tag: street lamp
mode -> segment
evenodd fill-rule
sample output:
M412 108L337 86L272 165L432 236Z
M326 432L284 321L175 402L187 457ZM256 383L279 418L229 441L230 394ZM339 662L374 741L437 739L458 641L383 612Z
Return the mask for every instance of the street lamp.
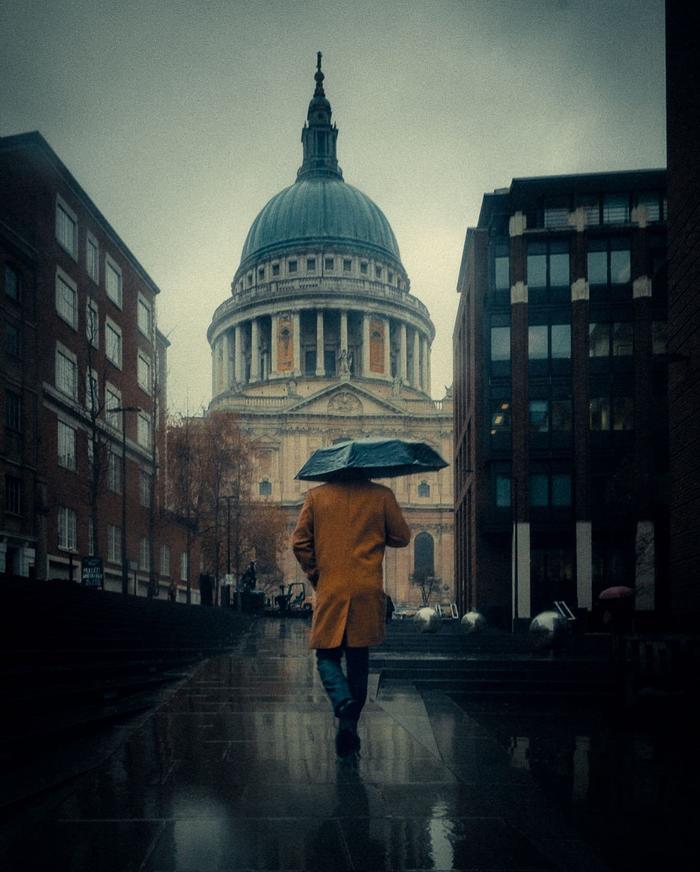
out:
M121 537L122 584L122 594L128 596L129 576L129 569L127 557L127 546L126 523L127 512L126 495L126 412L140 412L141 408L137 406L118 406L105 410L109 413L121 413L122 417L122 479L121 483L122 487L122 514Z

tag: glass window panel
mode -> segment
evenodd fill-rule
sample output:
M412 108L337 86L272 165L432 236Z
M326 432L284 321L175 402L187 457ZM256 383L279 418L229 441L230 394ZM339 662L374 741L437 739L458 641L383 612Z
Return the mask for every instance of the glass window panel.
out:
M588 281L590 285L599 284L607 284L608 280L607 267L607 252L601 251L589 251L587 255L587 267Z
M606 323L591 323L589 326L589 357L605 357L609 356L610 350L610 325Z
M509 257L507 256L497 256L495 259L495 288L498 290L509 290L510 286Z
M77 293L76 289L67 283L61 276L57 276L56 283L56 308L60 316L72 326L77 326Z
M571 505L571 476L568 474L554 474L552 477L552 506L565 507Z
M587 225L596 225L600 223L599 204L597 196L582 196L577 199L575 207L583 209Z
M20 292L20 283L19 274L11 266L5 265L5 293L11 298L15 300L19 300Z
M571 355L571 326L568 324L556 324L551 326L551 355L553 359L570 359Z
M106 283L106 290L107 294L113 302L120 307L122 306L122 277L120 272L107 260L105 269Z
M589 404L589 426L591 431L606 431L610 429L610 402L608 397L595 397L590 399Z
M612 350L613 356L628 356L633 354L634 336L633 324L628 322L622 322L613 324L612 337Z
M547 400L531 400L529 403L529 426L531 432L549 432L549 404Z
M530 360L548 359L548 329L547 325L530 325L528 332L528 356Z
M511 479L509 476L498 474L496 477L496 506L499 508L509 508L511 505Z
M625 194L610 194L604 196L603 211L603 219L604 223L625 223L629 221L629 197Z
M652 348L653 354L667 354L667 321L652 321Z
M511 430L511 405L510 400L492 400L491 411L491 434L494 435L498 432L506 432Z
M647 220L651 222L660 221L660 199L658 194L650 192L639 193L637 200L639 206L645 207L647 214Z
M569 254L568 253L554 253L550 254L550 273L549 284L553 287L568 287L570 280L570 269Z
M547 256L543 254L528 254L527 259L527 282L529 287L538 288L547 287Z
M534 507L546 507L549 503L548 488L549 484L547 474L533 474L529 476L529 497L530 505Z
M634 418L633 399L630 397L613 397L613 409L612 428L617 431L630 430L634 429Z
M506 361L510 360L510 327L491 327L491 361Z
M571 431L572 427L572 403L570 399L554 399L551 403L551 429L558 432Z
M610 256L610 280L612 284L624 284L629 283L631 274L630 263L630 251L626 249L627 250L611 251Z

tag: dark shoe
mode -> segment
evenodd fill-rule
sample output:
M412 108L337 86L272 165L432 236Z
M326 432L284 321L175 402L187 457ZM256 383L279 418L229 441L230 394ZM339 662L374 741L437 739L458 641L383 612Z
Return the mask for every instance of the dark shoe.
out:
M346 719L356 721L358 720L361 712L361 705L355 699L347 699L342 702L335 708L335 716L341 719Z
M336 752L339 757L347 757L360 749L360 740L356 733L347 729L340 729L337 734L335 742L336 746Z

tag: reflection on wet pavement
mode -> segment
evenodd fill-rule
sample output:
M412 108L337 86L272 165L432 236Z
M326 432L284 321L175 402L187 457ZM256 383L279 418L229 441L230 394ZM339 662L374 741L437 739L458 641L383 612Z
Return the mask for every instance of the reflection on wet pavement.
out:
M419 694L409 685L392 689L368 704L361 722L362 754L339 762L334 751L335 724L306 645L307 627L299 622L260 619L234 653L206 662L106 762L33 810L30 825L18 818L4 828L0 842L0 867L4 870L81 870L155 872L222 870L503 870L557 870L599 872L606 869L533 777L533 734L523 730L507 735L500 726L475 717L439 690ZM572 754L586 756L586 745L577 741ZM589 790L577 774L574 793Z

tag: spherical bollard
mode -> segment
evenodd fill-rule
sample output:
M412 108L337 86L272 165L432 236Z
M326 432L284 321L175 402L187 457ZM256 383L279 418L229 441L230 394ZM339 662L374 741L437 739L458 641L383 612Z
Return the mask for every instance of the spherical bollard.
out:
M478 633L486 628L487 624L486 620L482 614L476 611L468 611L461 619L461 630L467 634Z
M434 633L438 632L441 626L441 619L433 608L427 607L423 607L417 611L414 620L418 624L420 633Z
M564 644L568 631L568 623L564 617L555 611L546 611L537 615L530 623L529 632L530 644L537 650L555 649L560 647Z

